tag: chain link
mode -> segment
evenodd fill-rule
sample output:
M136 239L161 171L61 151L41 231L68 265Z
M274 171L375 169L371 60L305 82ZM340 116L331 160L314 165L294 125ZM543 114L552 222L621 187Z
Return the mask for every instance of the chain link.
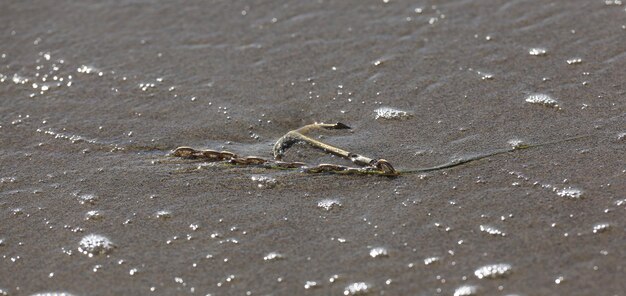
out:
M260 165L272 168L293 169L300 168L306 173L329 173L352 174L372 174L393 175L397 174L391 165L386 161L382 159L378 160L374 163L368 166L362 167L351 167L334 164L321 164L314 166L309 166L305 163L301 162L288 162L268 159L255 156L247 156L241 157L234 153L227 151L205 150L199 150L188 147L177 147L171 154L171 156L189 159L197 159L212 162L225 162L240 165Z
M307 125L295 130L290 131L278 140L275 144L273 148L274 159L271 160L255 156L249 156L241 157L231 152L226 151L204 150L198 150L188 147L180 147L174 150L171 155L177 157L192 159L201 159L206 161L215 162L222 161L240 165L260 165L272 168L302 168L304 172L311 173L331 173L354 174L368 174L397 175L399 174L390 163L383 159L373 159L335 147L306 136L303 134L313 129L328 129L332 130L343 129L350 129L350 127L341 123L329 124L317 123ZM314 147L323 150L328 153L345 158L362 167L351 167L333 164L322 164L315 166L310 166L301 162L285 162L280 160L287 149L298 142L305 142Z

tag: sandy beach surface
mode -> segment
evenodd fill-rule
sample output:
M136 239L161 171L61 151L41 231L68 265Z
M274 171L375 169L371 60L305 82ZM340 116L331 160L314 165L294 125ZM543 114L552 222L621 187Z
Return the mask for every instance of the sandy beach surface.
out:
M626 6L616 0L358 1L156 1L124 0L120 1L4 1L0 10L0 295L606 295L626 295ZM386 159L400 170L427 167L512 146L580 138L491 157L446 170L389 177L358 175L315 174L176 159L167 155L179 145L271 158L272 144L286 132L314 122L343 122L353 129L312 134L315 138L368 156ZM287 159L311 164L348 162L303 145L288 150Z

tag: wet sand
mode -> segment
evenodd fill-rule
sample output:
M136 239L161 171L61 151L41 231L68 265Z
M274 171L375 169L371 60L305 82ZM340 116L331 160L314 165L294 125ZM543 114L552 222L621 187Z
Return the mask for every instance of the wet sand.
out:
M389 1L198 1L42 2L30 1L3 3L0 15L0 290L10 296L65 292L74 295L358 295L623 295L626 257L626 80L626 7L619 1ZM321 175L210 164L169 158L169 151L181 145L269 157L273 143L287 131L315 122L345 122L354 130L325 132L322 140L368 156L385 158L399 169L426 167L510 146L517 141L533 144L583 135L579 140L517 151L446 170L397 177ZM311 163L346 163L302 145L288 152L287 159ZM390 107L410 114L404 118L376 118L375 109Z

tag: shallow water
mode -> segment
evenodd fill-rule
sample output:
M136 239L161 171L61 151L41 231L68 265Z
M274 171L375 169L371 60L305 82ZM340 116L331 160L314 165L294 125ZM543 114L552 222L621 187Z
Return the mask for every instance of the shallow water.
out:
M9 2L0 11L0 263L0 295L171 295L176 294L227 295L342 295L508 295L620 295L624 292L626 159L626 48L626 7L617 1L562 1L551 3L538 0L446 1L270 1L151 1ZM270 157L272 144L287 131L315 121L347 123L354 130L324 133L323 140L371 157L383 157L400 169L431 166L513 145L547 142L579 135L581 139L504 154L443 171L392 178L369 176L308 175L296 172L230 167L167 159L167 152L182 145ZM296 161L346 163L299 145L286 156ZM395 110L407 115L375 119L380 110Z

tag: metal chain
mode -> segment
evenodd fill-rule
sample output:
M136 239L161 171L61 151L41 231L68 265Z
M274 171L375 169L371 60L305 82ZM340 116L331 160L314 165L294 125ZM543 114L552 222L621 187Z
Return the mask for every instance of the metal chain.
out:
M396 171L389 171L390 166L385 160L380 160L373 164L365 167L351 167L334 164L321 164L314 166L310 166L302 162L287 162L283 161L266 159L261 157L253 156L246 156L242 157L232 152L227 151L205 150L200 150L189 147L177 147L171 154L171 156L189 159L197 159L212 162L224 162L239 165L245 165L264 166L270 168L293 169L299 168L306 173L328 173L351 174L368 174L391 175L395 175Z
M273 147L274 160L270 160L259 157L253 156L240 157L234 153L226 151L204 150L198 150L188 147L179 147L173 151L172 156L195 159L201 159L212 162L223 161L240 165L263 165L270 168L301 168L304 172L311 173L328 173L361 174L398 175L399 174L388 161L381 159L374 159L327 144L304 135L307 132L317 129L338 130L350 129L350 127L341 123L329 124L317 123L307 125L295 130L290 131L278 140ZM345 158L362 167L351 167L333 164L322 164L315 166L307 166L307 164L300 162L285 162L281 161L282 157L287 149L299 142L307 143L313 147L323 150L328 153Z
M315 123L290 131L276 142L273 149L274 159L267 159L255 156L249 156L241 157L234 153L228 151L198 150L188 147L179 147L172 152L170 156L192 159L199 159L211 162L226 162L239 165L252 165L280 169L300 169L304 172L309 173L365 174L374 174L388 176L396 176L402 174L420 173L440 170L454 167L485 158L518 150L575 140L587 137L583 135L559 140L531 145L518 146L490 151L467 158L454 160L437 166L398 171L388 162L383 159L373 159L332 146L306 136L303 134L313 129L351 129L346 125L341 123L331 124ZM302 162L285 162L281 160L286 150L298 142L303 142L331 154L345 158L362 167L351 167L333 164L321 164L314 166L310 166Z

